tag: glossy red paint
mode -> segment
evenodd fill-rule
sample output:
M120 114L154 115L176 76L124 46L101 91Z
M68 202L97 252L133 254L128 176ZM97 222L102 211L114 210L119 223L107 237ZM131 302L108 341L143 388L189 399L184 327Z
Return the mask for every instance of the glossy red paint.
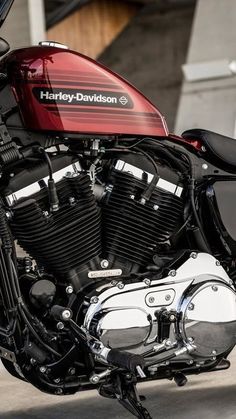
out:
M18 103L25 127L32 130L95 134L164 136L168 136L168 130L163 116L142 94L126 81L96 62L76 52L60 48L43 46L29 48L21 49L11 52L5 57L1 64L1 68L7 71L10 82Z
M196 140L184 138L173 134L169 134L168 138L173 141L181 143L182 145L186 147L186 146L189 147L193 148L197 151L201 151L202 149L202 145L201 141L200 141L196 139Z

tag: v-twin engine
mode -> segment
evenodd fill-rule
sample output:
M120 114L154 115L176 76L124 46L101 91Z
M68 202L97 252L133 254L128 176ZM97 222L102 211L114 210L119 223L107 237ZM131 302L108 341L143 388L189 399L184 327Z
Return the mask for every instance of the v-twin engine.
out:
M228 276L217 260L208 254L200 253L192 253L187 261L176 271L172 270L166 278L152 281L145 279L140 283L125 284L120 281L113 281L103 289L97 289L90 301L90 305L85 318L84 326L88 332L100 340L107 347L131 351L140 354L144 354L152 348L158 352L158 343L166 341L168 345L187 347L188 351L178 352L179 357L186 360L194 358L204 362L229 351L236 344L236 295ZM156 359L157 365L159 357L157 352Z

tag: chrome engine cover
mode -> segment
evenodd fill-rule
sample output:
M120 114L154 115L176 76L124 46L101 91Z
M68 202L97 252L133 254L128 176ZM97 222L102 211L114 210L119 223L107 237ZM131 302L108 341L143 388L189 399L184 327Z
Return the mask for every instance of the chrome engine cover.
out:
M156 312L164 307L168 310L175 310L179 313L181 318L178 330L171 329L170 339L186 341L192 337L197 347L195 352L198 357L212 357L215 352L219 354L228 350L234 345L236 332L236 295L226 272L213 256L204 253L194 254L176 271L171 271L167 277L160 280L146 280L132 284L124 284L118 281L113 281L109 284L96 290L97 297L92 298L84 322L84 328L91 334L97 338L107 347L128 350L138 353L143 353L156 341L158 330ZM189 304L196 306L196 310L188 310L193 306ZM214 286L218 287L217 291L212 290ZM204 342L207 338L209 343Z
M194 342L196 349L193 353L193 356L207 358L225 353L236 344L236 294L234 290L225 283L214 280L209 281L195 285L189 290L187 295L182 301L179 312L180 316L179 331L184 340Z

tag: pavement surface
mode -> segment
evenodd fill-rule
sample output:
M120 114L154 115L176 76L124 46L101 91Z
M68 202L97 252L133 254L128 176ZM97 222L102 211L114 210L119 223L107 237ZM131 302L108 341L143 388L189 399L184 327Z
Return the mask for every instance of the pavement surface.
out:
M229 370L204 374L197 376L190 376L187 385L182 388L177 388L174 382L165 380L139 385L139 392L147 397L145 404L154 419L206 419L236 419L236 350L230 357L232 364ZM116 402L99 397L95 391L79 393L74 396L51 396L41 393L30 385L13 378L0 367L0 419L104 419L108 418L117 419L132 419L131 415L127 412Z

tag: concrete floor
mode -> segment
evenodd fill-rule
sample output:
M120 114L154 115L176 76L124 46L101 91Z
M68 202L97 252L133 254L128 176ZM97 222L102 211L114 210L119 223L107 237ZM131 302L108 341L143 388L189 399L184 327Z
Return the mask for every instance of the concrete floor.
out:
M164 380L153 383L147 383L140 386L140 393L147 397L145 404L154 419L206 419L236 419L236 350L230 358L232 362L230 370L189 377L189 383L183 388L179 388L172 382ZM131 415L120 407L118 403L100 397L93 391L67 397L49 396L41 393L29 385L16 380L1 368L0 373L0 419L103 419L112 417L112 419L132 419Z

